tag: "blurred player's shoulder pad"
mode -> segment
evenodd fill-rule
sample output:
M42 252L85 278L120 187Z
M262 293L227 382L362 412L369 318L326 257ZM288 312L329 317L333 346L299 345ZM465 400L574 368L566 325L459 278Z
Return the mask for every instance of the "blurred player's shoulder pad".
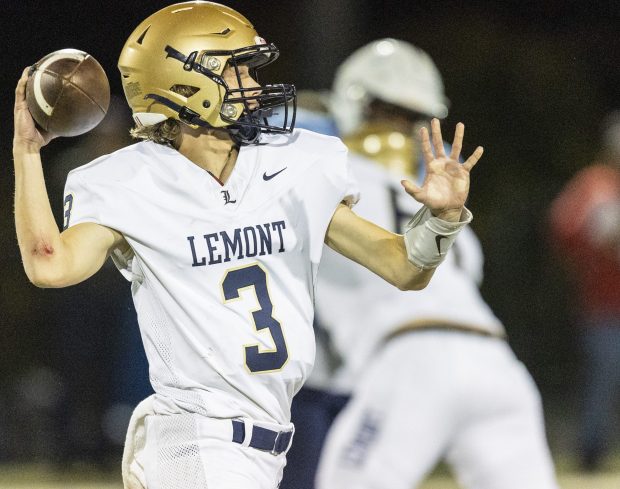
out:
M392 174L372 160L362 155L356 153L350 152L348 157L353 173L362 181L369 181L378 185L382 185L392 183L397 183L400 189L399 179L396 175Z

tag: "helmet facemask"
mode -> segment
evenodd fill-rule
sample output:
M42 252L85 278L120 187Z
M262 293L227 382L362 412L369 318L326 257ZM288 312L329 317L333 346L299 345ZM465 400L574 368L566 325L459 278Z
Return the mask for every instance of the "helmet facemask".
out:
M272 63L279 55L279 49L273 44L259 44L232 50L211 50L200 52L194 51L186 55L169 46L165 48L167 56L182 62L184 71L194 71L203 75L221 87L223 94L219 115L222 120L230 124L225 127L240 144L253 144L258 142L261 133L291 133L295 125L296 103L296 95L295 86L288 84L278 84L259 86L243 87L240 66L247 66L251 77L258 83L258 70ZM185 107L178 107L179 119L187 124L210 127L200 114ZM238 88L231 88L222 75L216 72L222 58L227 59L227 67L233 68L237 80ZM270 123L269 118L276 116L277 123Z

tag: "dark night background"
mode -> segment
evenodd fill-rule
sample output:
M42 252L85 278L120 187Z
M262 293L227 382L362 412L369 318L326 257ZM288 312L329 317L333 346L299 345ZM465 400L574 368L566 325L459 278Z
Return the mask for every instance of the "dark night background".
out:
M598 152L600 122L609 111L620 108L620 2L584 2L555 0L486 2L441 2L348 0L248 1L226 2L252 20L261 35L281 48L281 57L263 78L295 84L300 89L328 88L336 67L352 50L376 38L391 36L407 40L429 52L442 74L452 109L445 125L450 139L455 122L462 121L467 125L464 153L470 153L478 143L485 147L485 155L474 171L469 206L476 217L472 225L481 239L487 256L483 294L506 326L513 349L530 370L543 392L551 444L556 453L571 448L580 370L578 332L575 327L569 285L546 236L545 214L552 198L575 171L592 161ZM2 1L1 108L5 115L0 142L0 270L0 458L72 457L69 438L80 439L80 433L104 430L100 418L117 399L135 403L136 389L127 384L133 375L122 351L136 336L127 284L109 263L89 282L63 290L40 290L29 284L21 267L13 221L12 119L13 89L22 69L53 50L72 47L89 52L103 65L109 77L113 94L122 97L116 61L127 36L147 15L172 2L159 1ZM55 140L43 152L50 197L60 223L62 191L67 171L129 142L126 132L132 121L120 98L100 128L79 138ZM111 443L108 438L88 435L81 453L97 458ZM16 426L27 427L47 442L30 445L16 442Z

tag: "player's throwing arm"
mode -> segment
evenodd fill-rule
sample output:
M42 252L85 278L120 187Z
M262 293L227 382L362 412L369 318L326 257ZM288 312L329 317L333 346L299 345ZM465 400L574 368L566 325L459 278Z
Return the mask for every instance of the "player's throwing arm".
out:
M37 127L28 109L26 98L26 86L29 68L26 68L17 84L14 111L14 131L13 150L16 186L15 193L15 216L17 236L25 271L31 282L40 287L61 287L78 283L94 274L103 264L110 250L123 242L122 236L114 230L94 223L85 223L60 233L53 216L45 185L40 154L40 149L56 136Z
M420 132L426 169L426 177L421 187L403 179L402 185L410 195L424 206L408 224L404 236L392 233L359 217L347 205L340 205L332 218L326 237L326 242L330 247L367 268L402 290L416 290L424 288L430 279L435 268L442 262L460 230L472 220L472 213L464 207L469 192L470 172L482 155L484 149L479 146L463 164L459 163L459 157L462 146L464 127L462 123L457 124L451 153L446 155L443 144L439 120L434 118L431 124L432 138L425 127Z

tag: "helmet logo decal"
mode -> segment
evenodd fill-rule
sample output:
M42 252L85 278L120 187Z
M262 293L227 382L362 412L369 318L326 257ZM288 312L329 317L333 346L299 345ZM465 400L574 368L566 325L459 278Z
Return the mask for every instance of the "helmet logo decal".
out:
M254 39L255 44L258 45L266 45L267 43L265 39L259 36L255 36Z
M126 84L125 89L125 93L127 98L130 99L136 96L138 96L142 94L142 90L141 90L139 82L130 82Z

